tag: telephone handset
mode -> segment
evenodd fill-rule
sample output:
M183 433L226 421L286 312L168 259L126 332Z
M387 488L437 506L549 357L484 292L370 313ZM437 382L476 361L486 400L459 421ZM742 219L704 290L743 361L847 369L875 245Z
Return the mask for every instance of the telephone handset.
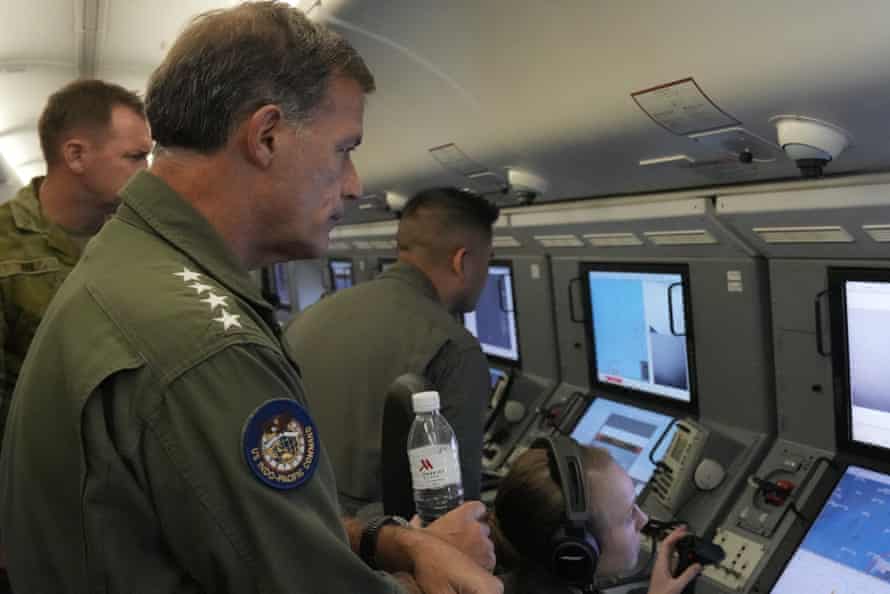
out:
M710 431L692 419L684 419L676 422L676 431L664 457L657 465L650 482L651 491L661 505L677 513L694 493L696 488L694 478L696 472L703 457L705 447Z

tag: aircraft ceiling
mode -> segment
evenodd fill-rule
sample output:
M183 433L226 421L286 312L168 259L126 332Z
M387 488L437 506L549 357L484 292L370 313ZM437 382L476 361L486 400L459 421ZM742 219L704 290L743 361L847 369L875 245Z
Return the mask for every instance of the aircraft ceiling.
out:
M542 177L549 186L538 202L651 192L798 177L796 166L772 147L777 133L769 118L781 114L795 114L826 120L848 131L853 144L825 169L829 175L890 169L890 37L886 33L890 4L883 0L857 0L841 3L818 0L747 1L679 0L674 2L566 0L543 2L507 0L357 0L334 2L324 0L309 13L339 30L356 45L375 73L379 90L368 99L365 142L355 157L368 194L391 192L407 195L432 185L456 185L484 189L500 185L510 167ZM18 3L2 0L0 12L0 150L7 182L0 190L17 186L16 169L25 177L42 168L35 128L37 117L49 92L80 74L96 75L140 90L170 42L193 14L229 3L194 0L34 0ZM741 165L732 154L661 127L634 102L632 93L690 77L716 105L759 141L771 161ZM473 179L445 168L430 149L453 143L467 159L459 169L483 172ZM687 154L696 164L640 167L640 160Z

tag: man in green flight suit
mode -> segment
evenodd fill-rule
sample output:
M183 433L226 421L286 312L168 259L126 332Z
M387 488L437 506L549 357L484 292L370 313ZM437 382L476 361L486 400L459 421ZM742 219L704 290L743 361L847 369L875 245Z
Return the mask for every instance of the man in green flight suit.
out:
M478 341L454 316L473 311L486 284L492 249L492 228L500 210L483 198L454 188L434 188L411 197L403 211L398 226L399 261L375 279L323 299L294 318L284 334L300 361L310 403L323 432L334 435L327 440L343 509L360 514L382 500L383 465L381 441L385 396L394 379L407 372L422 375L441 396L442 412L454 430L457 441L465 499L480 499L484 412L490 392L489 366ZM348 362L350 373L343 373L343 362Z
M451 514L466 535L466 555L433 532L377 522L365 527L340 519L333 472L304 395L299 369L283 343L274 312L250 278L247 270L279 261L319 256L327 246L329 231L343 212L343 200L358 197L362 188L349 154L361 143L364 97L375 84L360 55L343 39L282 2L253 2L199 16L180 36L150 80L145 102L158 149L150 172L138 173L122 192L121 208L93 241L52 302L22 368L0 458L0 533L6 541L12 586L24 592L233 593L438 592L501 593L503 584L489 573L487 529L475 521L482 504L467 504Z
M80 80L71 83L51 95L39 120L38 132L47 169L47 176L34 178L10 200L0 205L0 444L13 392L23 360L49 301L79 258L83 246L98 230L119 204L117 193L135 172L146 167L151 140L141 98L120 86L97 80ZM0 594L10 591L5 572L5 554L0 546Z

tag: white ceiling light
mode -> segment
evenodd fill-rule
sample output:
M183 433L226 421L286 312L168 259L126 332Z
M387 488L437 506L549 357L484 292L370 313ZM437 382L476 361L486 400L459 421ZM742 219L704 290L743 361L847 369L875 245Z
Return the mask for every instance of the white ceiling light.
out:
M35 177L46 175L46 164L41 160L39 161L34 161L17 166L14 168L18 177L21 181L22 185L27 185Z
M0 153L5 161L15 172L21 184L27 183L31 178L24 178L25 172L20 170L20 167L28 161L26 146L20 139L18 134L7 134L0 137Z

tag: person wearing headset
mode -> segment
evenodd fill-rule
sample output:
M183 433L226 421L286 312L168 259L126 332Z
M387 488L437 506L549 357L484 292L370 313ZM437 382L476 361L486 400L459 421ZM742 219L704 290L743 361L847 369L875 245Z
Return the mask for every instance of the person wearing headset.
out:
M499 563L511 572L503 576L506 594L567 594L581 592L594 592L597 579L616 576L631 571L637 564L642 526L649 520L635 503L634 485L628 475L603 448L581 446L569 437L554 436L538 440L517 460L501 483L495 500L493 520ZM677 541L686 534L685 527L673 531L661 544L651 576L648 594L679 594L701 570L701 565L694 564L676 578L671 575L671 561Z

